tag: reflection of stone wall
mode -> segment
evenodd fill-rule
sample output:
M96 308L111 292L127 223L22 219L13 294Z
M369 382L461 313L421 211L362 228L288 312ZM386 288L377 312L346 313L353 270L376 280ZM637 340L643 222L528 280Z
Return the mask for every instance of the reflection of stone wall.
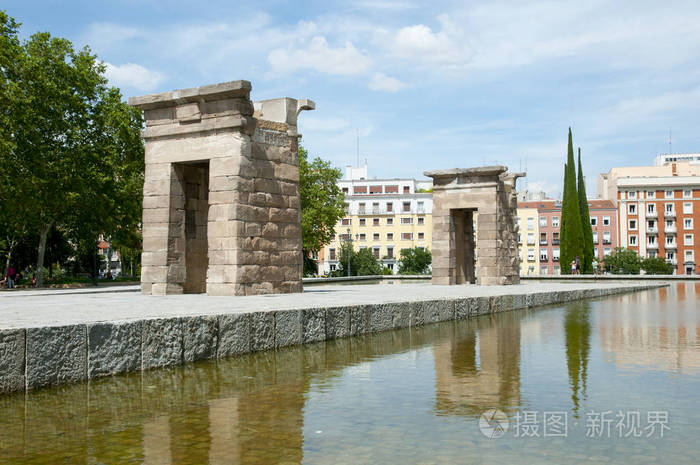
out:
M425 172L425 176L433 177L433 231L432 242L433 264L432 284L459 284L474 282L474 274L479 285L519 284L519 267L516 218L517 203L515 189L515 181L520 174L508 174L505 166L495 166L466 169L456 169ZM474 242L471 218L478 212L476 239L478 260L474 271Z
M129 103L145 111L146 168L144 188L142 282L142 293L155 295L205 292L212 295L239 295L300 292L302 271L297 116L301 110L314 108L313 102L286 98L252 103L249 97L251 86L245 80L132 98Z
M458 415L478 416L489 408L500 408L504 410L520 405L520 316L516 314L499 314L498 317L490 318L483 317L456 325L453 338L435 344L434 349L436 381L436 409L442 413Z

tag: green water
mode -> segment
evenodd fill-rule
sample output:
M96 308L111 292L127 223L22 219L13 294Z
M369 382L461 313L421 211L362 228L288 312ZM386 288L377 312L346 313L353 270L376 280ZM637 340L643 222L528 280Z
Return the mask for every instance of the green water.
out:
M673 283L670 288L536 310L520 311L358 337L192 365L104 379L83 384L0 397L0 463L93 464L134 463L156 464L301 463L382 463L421 464L505 462L536 463L698 463L700 449L700 283ZM479 416L489 408L501 409L509 418L509 426L501 438L488 438L479 428ZM567 418L566 435L543 437L545 412ZM635 412L639 412L641 430L653 423L654 430L635 437ZM611 427L607 434L590 425L598 418ZM618 423L617 412L632 420ZM523 437L536 430L540 437Z

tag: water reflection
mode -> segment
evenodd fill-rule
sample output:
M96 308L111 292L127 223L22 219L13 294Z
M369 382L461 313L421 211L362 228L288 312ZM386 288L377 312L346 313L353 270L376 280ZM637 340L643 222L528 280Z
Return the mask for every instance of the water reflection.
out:
M488 408L499 408L505 412L521 404L520 393L520 330L523 311L482 317L456 325L453 338L435 343L434 348L436 386L436 411L440 414L464 415L478 417Z
M575 302L569 305L564 316L564 328L566 352L566 357L574 414L578 416L580 405L580 397L585 398L586 394L587 370L590 351L591 326L590 317L590 302Z

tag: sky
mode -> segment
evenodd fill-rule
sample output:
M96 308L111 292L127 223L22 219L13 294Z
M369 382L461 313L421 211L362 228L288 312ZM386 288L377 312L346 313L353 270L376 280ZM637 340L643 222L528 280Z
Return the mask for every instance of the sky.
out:
M340 168L357 163L358 135L361 164L367 159L371 178L422 177L425 170L504 164L512 171L528 171L518 187L560 196L569 127L573 130L575 147L581 147L588 194L594 197L597 175L615 166L650 165L657 154L669 152L669 131L674 152L700 152L700 2L694 1L458 1L362 0L354 2L314 1L170 1L164 0L62 1L3 0L0 7L22 24L21 34L25 38L40 30L69 39L78 47L88 46L106 63L108 79L128 97L241 79L252 81L252 100L283 97L310 98L316 102L316 111L302 113L299 119L302 142L312 156L321 156Z

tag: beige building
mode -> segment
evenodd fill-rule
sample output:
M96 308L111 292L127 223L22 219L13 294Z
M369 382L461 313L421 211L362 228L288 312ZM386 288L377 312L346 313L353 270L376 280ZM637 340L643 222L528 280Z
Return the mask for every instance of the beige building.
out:
M533 203L529 204L519 205L517 211L518 235L518 243L520 263L520 273L522 276L539 275L539 262L539 231L538 210Z

